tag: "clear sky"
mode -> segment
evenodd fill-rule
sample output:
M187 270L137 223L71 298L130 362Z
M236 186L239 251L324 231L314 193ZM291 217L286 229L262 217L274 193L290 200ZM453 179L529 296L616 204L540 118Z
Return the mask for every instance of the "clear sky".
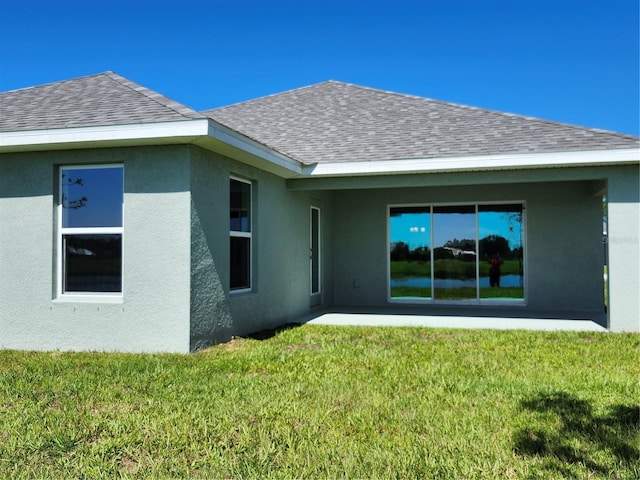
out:
M81 0L0 0L0 90L5 91L111 70L197 110L218 107L331 79L436 99L639 135L639 0L315 0Z

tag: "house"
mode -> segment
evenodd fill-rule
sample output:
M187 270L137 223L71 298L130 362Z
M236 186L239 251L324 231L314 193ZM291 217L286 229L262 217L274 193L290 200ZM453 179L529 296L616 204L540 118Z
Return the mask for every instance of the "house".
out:
M449 309L472 316L498 311L504 317L590 318L612 331L640 331L639 311L640 149L637 137L464 106L331 81L200 113L111 72L0 94L0 348L47 350L192 351L240 335L293 322L314 311L357 307L377 312L392 307L425 314ZM602 258L603 197L607 207L608 258ZM608 269L607 293L603 276L605 259Z

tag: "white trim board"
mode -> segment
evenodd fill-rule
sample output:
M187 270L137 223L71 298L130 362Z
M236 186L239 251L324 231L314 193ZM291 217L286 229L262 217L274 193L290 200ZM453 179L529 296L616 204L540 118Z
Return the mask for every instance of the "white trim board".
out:
M461 157L452 157L421 159L406 159L373 161L331 162L314 164L303 168L303 176L316 177L417 173L490 170L563 167L568 166L586 166L631 163L638 163L640 159L640 148L627 149L517 154L492 155Z

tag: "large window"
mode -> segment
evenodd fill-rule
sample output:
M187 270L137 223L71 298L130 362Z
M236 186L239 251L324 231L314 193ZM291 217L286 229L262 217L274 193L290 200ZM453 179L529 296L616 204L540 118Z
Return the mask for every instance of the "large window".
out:
M58 253L59 261L58 294L118 294L122 292L122 247L123 225L123 167L119 165L102 166L60 167L59 220Z
M251 183L245 180L231 177L230 182L230 290L234 292L249 291L251 287L251 266L252 220L251 212L252 192Z
M523 229L523 203L495 204L400 206L389 207L389 293L392 300L416 301L421 300L444 301L511 302L524 300Z

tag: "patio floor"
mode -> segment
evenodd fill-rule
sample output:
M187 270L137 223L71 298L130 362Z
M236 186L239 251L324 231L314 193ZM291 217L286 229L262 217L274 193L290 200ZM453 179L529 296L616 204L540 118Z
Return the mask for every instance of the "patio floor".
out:
M311 312L307 317L300 319L300 323L306 323L323 325L384 326L410 326L414 327L519 330L607 332L606 326L606 313L599 314L579 312L538 313L524 310L503 310L497 309L478 311L466 311L465 309L453 308L434 309L429 311L388 307L382 307L373 309L353 308L328 309Z

